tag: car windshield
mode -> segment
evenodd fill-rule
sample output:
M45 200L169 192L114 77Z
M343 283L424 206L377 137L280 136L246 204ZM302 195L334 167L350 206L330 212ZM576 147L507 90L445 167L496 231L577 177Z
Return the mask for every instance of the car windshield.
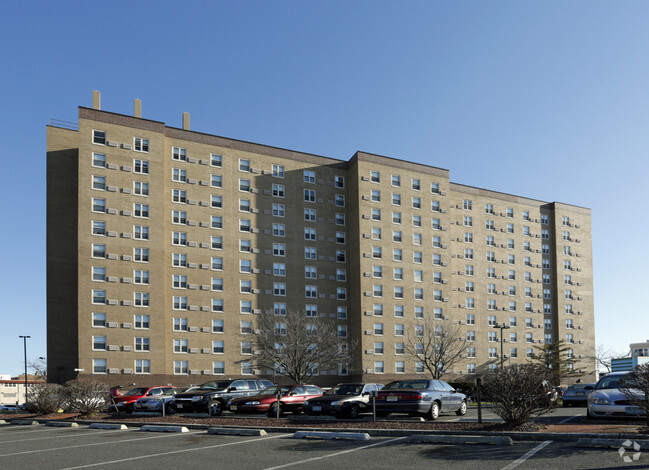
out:
M165 395L169 396L170 395L174 395L178 393L179 389L175 388L174 388L167 390L160 395Z
M635 382L630 375L623 375L621 376L607 376L603 378L599 382L596 387L597 390L606 389L633 388L637 388Z
M289 392L292 387L290 386L273 386L264 390L259 393L259 396L270 396L277 395L278 390L280 390L282 395L285 395Z
M125 395L130 396L135 396L144 395L148 389L146 388L136 388L127 392Z
M360 395L362 390L363 386L359 384L340 384L327 391L325 395L346 395L355 396Z
M573 384L568 387L569 390L583 390L588 386L590 386L592 389L592 384Z
M230 386L231 382L232 381L212 381L204 384L200 386L200 390L224 390Z
M428 380L410 380L408 381L395 381L390 383L385 386L383 390L390 389L426 389L428 386Z

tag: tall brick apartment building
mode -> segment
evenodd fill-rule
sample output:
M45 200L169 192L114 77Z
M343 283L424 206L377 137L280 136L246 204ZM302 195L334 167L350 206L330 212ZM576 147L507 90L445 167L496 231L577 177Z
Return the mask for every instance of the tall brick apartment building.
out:
M80 107L78 125L47 127L47 183L48 375L52 381L66 381L81 373L112 383L199 383L223 376L273 376L273 371L256 369L250 338L258 315L270 312L279 317L290 308L326 318L337 326L339 334L356 341L352 363L337 370L321 370L315 381L323 385L361 378L384 383L400 376L422 374L421 365L403 354L404 335L427 315L457 325L469 341L467 350L448 378L468 380L500 363L524 363L533 347L562 339L567 340L580 367L589 374L594 371L594 332L591 218L590 209L485 190L449 181L449 170L361 152L346 161L190 131L187 113L180 129L141 117L141 103L136 99L134 117L102 111L95 91L92 108ZM507 324L501 359L499 324Z

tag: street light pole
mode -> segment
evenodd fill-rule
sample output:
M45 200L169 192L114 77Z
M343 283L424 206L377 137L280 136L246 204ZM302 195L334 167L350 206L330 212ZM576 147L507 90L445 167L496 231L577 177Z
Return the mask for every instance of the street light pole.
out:
M22 338L24 342L24 363L25 385L25 403L29 402L28 401L28 388L27 363L26 342L26 340L31 337L29 336L22 336L22 335L18 338Z
M500 345L501 355L500 353L501 359L501 370L504 366L504 362L503 345L503 330L505 329L509 329L510 327L509 325L505 323L500 323L502 324L497 324L493 327L500 330Z

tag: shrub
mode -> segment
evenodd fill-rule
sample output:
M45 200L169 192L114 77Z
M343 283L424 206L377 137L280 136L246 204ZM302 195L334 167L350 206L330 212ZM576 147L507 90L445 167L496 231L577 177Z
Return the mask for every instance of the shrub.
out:
M33 413L48 414L55 413L64 406L66 399L63 386L51 383L47 383L45 384L37 384L29 391L29 401L27 404L27 410Z
M82 379L78 379L67 382L64 388L67 400L67 410L84 414L92 414L100 411L106 406L106 398L109 392L108 386L102 383L92 380Z
M531 417L543 414L551 410L553 406L544 406L545 397L542 388L542 382L550 380L550 372L548 368L537 364L523 364L501 368L487 374L483 378L483 385L485 394L493 404L492 411L503 419L507 424L520 425L526 423Z

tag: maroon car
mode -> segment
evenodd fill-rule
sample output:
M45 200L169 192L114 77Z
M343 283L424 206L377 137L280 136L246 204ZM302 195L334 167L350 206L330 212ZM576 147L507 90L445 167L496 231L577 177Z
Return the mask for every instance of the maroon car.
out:
M231 400L229 403L229 410L235 413L266 413L272 417L277 416L278 394L280 394L279 403L279 413L280 417L284 412L301 413L304 402L308 399L313 398L324 394L324 390L314 385L294 385L272 386L262 391L258 395Z
M115 396L112 397L112 402L109 409L120 412L132 413L135 408L135 402L139 399L145 397L149 397L161 395L163 393L168 390L177 387L166 385L164 386L140 387L132 389L124 394Z

